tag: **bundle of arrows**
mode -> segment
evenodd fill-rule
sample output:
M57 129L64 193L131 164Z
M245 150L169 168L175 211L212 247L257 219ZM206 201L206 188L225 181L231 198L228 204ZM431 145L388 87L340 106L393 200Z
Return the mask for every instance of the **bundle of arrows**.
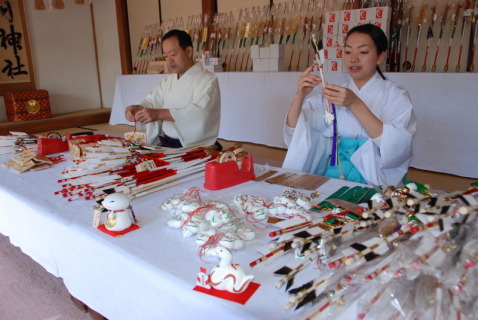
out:
M437 195L426 190L419 192L408 185L400 189L383 191L377 188L377 195L362 204L359 210L350 211L336 206L333 210L326 206L336 202L330 198L314 208L323 208L322 218L316 219L299 231L271 242L271 251L249 264L254 267L274 259L276 263L288 256L295 258L294 266L285 265L274 272L280 277L276 284L277 288L284 287L291 297L284 308L297 310L304 319L336 319L349 305L356 304L346 312L356 312L357 318L384 319L457 319L474 318L478 295L475 289L478 279L478 182L467 190ZM294 287L294 282L299 276L304 283Z
M219 154L214 146L196 146L176 149L156 147L141 147L128 145L125 139L111 138L94 141L75 142L75 148L69 148L74 154L73 165L65 168L62 173L65 178L57 181L62 184L61 190L54 192L70 201L78 199L84 199L88 200L101 198L112 192L119 192L127 194L132 198L137 198L168 187L203 176L206 163L215 160Z

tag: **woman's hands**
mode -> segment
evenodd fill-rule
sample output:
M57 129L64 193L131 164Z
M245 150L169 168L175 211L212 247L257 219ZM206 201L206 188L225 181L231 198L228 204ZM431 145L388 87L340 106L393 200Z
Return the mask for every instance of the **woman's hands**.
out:
M329 84L323 87L323 95L329 102L339 106L345 106L351 111L360 122L371 138L376 138L382 135L383 131L383 123L374 115L363 101L351 90L347 88L331 84Z
M299 78L298 81L298 87L296 95L302 98L304 98L312 91L315 86L319 85L323 82L322 81L320 77L311 73L312 72L315 65L316 64L313 64L306 69Z
M322 91L324 96L329 102L334 104L338 106L343 106L347 107L351 109L362 101L356 96L354 92L347 88L331 84L325 85Z

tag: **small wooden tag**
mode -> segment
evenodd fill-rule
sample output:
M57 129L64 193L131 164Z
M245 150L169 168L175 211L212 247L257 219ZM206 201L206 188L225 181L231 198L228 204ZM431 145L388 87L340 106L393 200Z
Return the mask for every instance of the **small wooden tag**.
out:
M124 135L125 139L130 142L138 145L142 145L146 144L146 133L141 131L137 131L133 132L125 132Z

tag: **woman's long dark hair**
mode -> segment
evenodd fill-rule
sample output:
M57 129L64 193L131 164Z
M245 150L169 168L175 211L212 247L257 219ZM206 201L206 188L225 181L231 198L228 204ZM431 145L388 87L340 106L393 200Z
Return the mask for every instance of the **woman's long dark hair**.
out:
M373 24L362 24L364 25L359 25L352 28L348 33L345 40L346 41L348 37L352 34L357 32L369 35L372 39L377 49L377 54L379 55L387 50L388 46L388 40L385 34L382 29L377 26ZM379 67L377 64L376 68L381 77L385 80L386 79Z

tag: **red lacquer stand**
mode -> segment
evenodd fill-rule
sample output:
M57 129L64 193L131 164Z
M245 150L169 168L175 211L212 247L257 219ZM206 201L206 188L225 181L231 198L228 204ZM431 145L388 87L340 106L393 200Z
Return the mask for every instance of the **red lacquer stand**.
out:
M69 150L68 142L61 139L60 139L39 138L38 141L38 153L42 155L48 155L62 152L67 151Z
M205 179L204 188L211 190L218 190L237 185L244 182L255 179L254 169L252 156L244 156L242 162L241 168L240 169L235 161L229 161L221 163L213 162L206 164L205 171Z

